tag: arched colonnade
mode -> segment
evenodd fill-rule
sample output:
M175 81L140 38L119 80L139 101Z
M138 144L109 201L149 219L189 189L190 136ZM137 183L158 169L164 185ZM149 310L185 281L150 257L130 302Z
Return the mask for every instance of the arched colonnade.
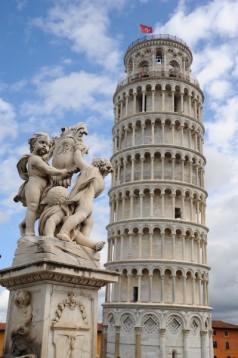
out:
M126 117L136 115L134 114L149 112L168 112L177 113L191 117L201 123L202 121L203 97L200 91L196 90L193 86L189 85L181 86L181 80L178 84L175 80L171 81L161 80L155 84L156 80L155 80L143 85L132 85L128 84L126 90L122 89L118 91L114 97L114 109L115 123Z
M171 267L160 267L157 263L156 267L143 267L143 262L140 269L137 267L123 268L123 265L119 271L118 268L118 264L116 270L121 273L118 283L111 284L111 288L108 288L106 298L108 302L161 303L206 306L208 305L208 273L204 271L195 270L191 268L179 267L175 266Z
M110 198L109 204L110 206L110 223L113 223L121 221L139 219L152 219L154 218L190 221L197 224L206 225L205 217L206 201L206 194L202 191L196 190L192 188L175 187L171 185L160 185L156 184L152 185L146 185L140 184L135 187L132 185L124 188L122 187L115 190L111 190L109 194Z
M115 226L111 226L108 233L108 262L135 260L142 260L142 254L143 256L143 260L169 260L182 261L199 264L207 265L207 232L201 229L200 231L196 230L187 229L183 226L179 227L164 226L164 227L157 226L151 227L146 226L134 227L132 225L127 228L117 230Z
M202 126L191 121L179 118L178 116L169 116L164 115L159 118L157 117L140 119L132 118L126 120L114 127L113 131L114 153L118 151L137 146L144 145L165 145L167 144L175 146L181 146L202 153L203 151L203 136L204 130Z
M159 150L157 149L153 149L149 152L147 148L143 148L139 150L134 150L129 153L120 153L120 155L114 155L112 159L113 170L112 181L113 187L126 183L135 181L152 180L166 180L179 181L198 186L204 189L204 170L205 162L204 158L188 151L180 151L180 150L164 148Z

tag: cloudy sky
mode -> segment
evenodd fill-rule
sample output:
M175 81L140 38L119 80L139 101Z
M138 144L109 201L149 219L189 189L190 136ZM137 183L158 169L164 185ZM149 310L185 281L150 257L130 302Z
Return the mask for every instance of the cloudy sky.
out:
M36 131L48 131L50 135L59 133L61 127L83 121L87 123L89 134L85 141L90 147L89 162L93 156L110 156L112 152L111 130L113 123L112 97L118 80L123 74L123 55L129 45L144 34L138 33L138 22L153 27L155 34L168 34L178 36L188 44L194 54L193 73L197 76L206 98L204 114L204 124L206 129L205 148L208 163L206 169L206 187L209 194L207 202L207 224L210 230L208 250L209 264L212 268L210 275L210 304L214 309L212 318L238 324L238 135L238 0L112 0L0 0L0 139L1 143L0 156L2 168L0 178L0 269L10 267L19 236L18 225L24 215L24 210L20 204L15 204L12 199L21 183L15 168L17 162L22 154L28 153L27 139ZM92 236L95 240L106 238L106 230L109 214L107 193L105 192L95 203L95 224ZM6 313L8 294L6 290L0 288L0 321L4 322ZM106 248L102 254L102 262L106 261ZM110 177L106 186L110 187ZM100 298L104 294L101 289Z

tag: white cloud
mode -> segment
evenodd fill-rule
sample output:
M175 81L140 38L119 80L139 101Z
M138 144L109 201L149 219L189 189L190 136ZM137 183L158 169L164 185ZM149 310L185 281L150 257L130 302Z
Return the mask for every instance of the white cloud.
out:
M91 161L95 157L105 157L110 158L112 154L112 143L111 138L110 138L103 136L103 133L93 133L88 135L87 139L84 140L86 141L89 146L89 153L86 160Z
M207 90L208 90L209 94L216 100L223 100L232 94L233 90L232 85L228 80L215 80L213 81L212 81Z
M72 59L68 58L66 58L62 60L62 63L66 65L71 65L73 63Z
M102 306L101 306L105 301L105 287L101 288L98 292L98 308L99 306L98 315L98 322L102 322Z
M216 147L225 152L234 153L237 151L238 145L237 135L238 127L238 120L237 122L238 114L238 105L237 107L238 100L238 96L234 96L229 99L224 103L214 102L214 120L206 123L206 128L208 133L209 139L208 144Z
M215 46L206 46L203 50L199 49L195 55L196 59L194 62L194 70L197 74L201 85L203 89L207 89L206 86L208 84L212 81L220 79L228 78L230 79L228 75L234 64L234 56L235 54L230 43L224 45L218 44Z
M235 159L230 156L218 151L215 147L209 146L205 146L205 154L207 161L205 176L206 182L206 190L211 193L218 193L218 192L222 193L227 186L231 185L232 181L232 177L234 176L234 168L233 164Z
M5 223L9 222L10 217L8 217L10 216L5 213L7 212L4 212L0 211L0 223Z
M209 263L212 269L210 275L210 286L209 290L211 303L215 308L216 319L224 319L230 322L236 323L238 294L237 287L238 282L237 277L235 274L238 269L238 264L236 254L238 250L237 236L238 232L237 214L238 208L238 197L233 190L233 192L227 192L223 195L219 195L219 197L214 197L208 207L208 225L210 229L208 250L209 256ZM233 312L233 316L232 318L231 312Z
M238 21L237 17L238 7L238 3L236 0L230 1L218 0L220 1L214 1L214 3L217 3L217 15L214 28L213 30L215 34L216 32L221 33L225 36L232 38L237 37L238 27Z
M46 18L39 18L32 20L31 24L38 27L44 31L50 33L59 38L66 39L70 41L73 51L86 54L88 60L92 63L101 65L109 71L115 71L119 67L121 54L118 48L118 39L110 37L110 22L109 13L114 8L119 8L123 6L124 1L116 1L114 2L95 0L93 1L77 1L65 2L56 5L50 9Z
M67 75L60 73L54 78L49 78L48 73L52 71L49 69L43 74L41 73L33 79L33 83L36 87L36 90L39 94L40 100L30 102L26 102L22 104L21 112L28 116L39 116L52 114L62 116L65 111L69 111L78 112L85 109L96 112L106 112L109 105L111 109L111 96L115 87L115 83L105 76L91 74L83 71L77 72L72 72Z
M53 80L63 76L64 74L64 72L63 67L58 65L59 66L50 66L52 67L46 66L42 67L39 71L32 79L32 81L31 81L38 91L40 94L41 90L42 83L46 83Z
M235 0L231 1L217 0L210 1L203 5L197 7L189 13L187 10L186 2L182 1L174 12L174 14L164 26L156 25L156 31L159 33L167 33L181 37L181 38L192 46L196 45L198 41L205 40L217 40L226 37L232 38L237 37L238 27L238 20L237 16L238 10L238 2Z
M17 0L17 9L18 11L22 11L26 6L27 4L27 0Z
M17 131L18 126L15 120L15 112L13 106L9 103L0 98L0 139L1 141L7 137L11 137L12 138L16 137Z
M215 309L214 318L236 323L238 294L237 287L237 279L234 274L238 269L238 263L236 258L236 254L238 250L237 236L238 230L237 214L238 210L238 201L237 186L238 182L236 174L237 170L234 166L234 162L236 158L229 155L217 152L214 148L207 148L208 168L207 178L209 182L207 187L209 194L207 202L207 226L209 227L208 242L208 257L211 268L209 289L210 303Z
M16 157L9 157L2 161L1 164L4 169L1 173L0 180L0 194L2 195L6 195L15 191L15 196L17 192L19 185L23 183L19 176L17 172L16 165L18 161Z
M9 90L15 92L19 92L23 90L27 85L28 84L26 80L24 79L19 81L18 81L14 83L9 86Z
M5 92L18 92L22 91L26 87L28 83L26 79L23 79L18 81L10 84L5 83L1 81L0 82L0 91Z
M5 91L7 87L6 83L5 83L2 81L0 81L0 91Z

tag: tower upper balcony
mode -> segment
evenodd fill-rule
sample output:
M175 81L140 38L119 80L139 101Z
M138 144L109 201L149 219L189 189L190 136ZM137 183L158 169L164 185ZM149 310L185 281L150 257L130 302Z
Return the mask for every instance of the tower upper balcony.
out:
M193 59L192 52L184 41L174 36L168 35L162 35L148 35L142 38L138 39L129 46L124 57L124 62L126 75L119 80L118 86L120 87L126 84L126 83L138 80L142 78L159 78L157 77L182 80L194 85L199 88L199 84L196 78L191 73L191 66Z

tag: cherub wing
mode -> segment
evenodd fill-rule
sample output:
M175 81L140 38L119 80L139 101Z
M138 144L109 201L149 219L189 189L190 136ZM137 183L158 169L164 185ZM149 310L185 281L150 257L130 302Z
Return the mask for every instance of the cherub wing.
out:
M17 169L20 177L24 180L28 180L28 172L27 165L30 155L28 154L26 155L25 155L21 158L17 164Z

